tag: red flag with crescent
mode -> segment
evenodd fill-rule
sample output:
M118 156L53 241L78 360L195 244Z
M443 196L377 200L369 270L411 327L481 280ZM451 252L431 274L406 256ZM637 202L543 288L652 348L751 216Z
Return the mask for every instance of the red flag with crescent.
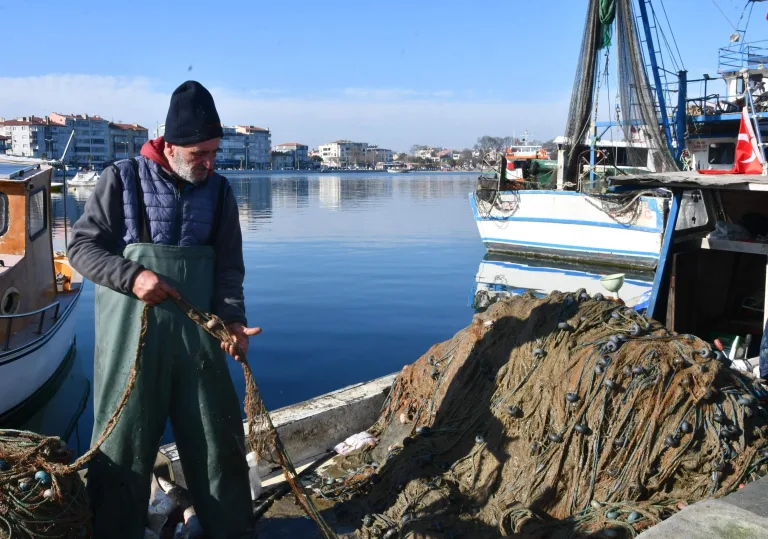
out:
M763 172L763 155L758 145L752 124L748 116L747 107L742 108L742 115L737 143L735 153L735 161L732 170L698 170L702 174L740 174L761 175Z

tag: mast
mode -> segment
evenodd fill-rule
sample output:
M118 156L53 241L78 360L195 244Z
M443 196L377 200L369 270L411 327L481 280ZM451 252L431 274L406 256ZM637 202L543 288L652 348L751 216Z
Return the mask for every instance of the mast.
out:
M651 0L638 0L639 7L649 55L651 69L653 76L656 92L659 104L661 120L664 131L667 138L667 143L671 153L676 155L676 149L673 144L673 139L669 121L659 68L656 56L656 50L651 29L651 25L646 5ZM677 145L682 147L682 144Z

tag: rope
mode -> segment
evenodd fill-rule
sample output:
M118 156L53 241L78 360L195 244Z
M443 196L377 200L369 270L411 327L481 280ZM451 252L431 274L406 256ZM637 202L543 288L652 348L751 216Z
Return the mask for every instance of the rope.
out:
M0 523L0 537L11 539L19 537L46 538L71 536L67 533L74 532L76 536L91 537L91 515L85 487L77 472L93 459L115 428L132 392L141 370L141 357L148 327L149 305L144 305L141 315L141 328L132 366L123 395L99 438L86 453L70 464L74 453L57 437L44 436L31 432L12 430L0 430ZM250 449L262 457L273 451L284 471L286 479L302 507L315 522L326 539L335 539L336 535L323 519L318 510L297 479L298 475L283 445L267 411L248 363L242 362L246 391L244 406L249 429L248 438ZM223 322L214 315L201 312L182 298L175 301L188 317L218 340L231 342L231 337Z
M302 484L298 479L298 474L283 444L267 410L247 360L241 362L245 380L245 392L244 407L248 429L248 441L251 451L255 452L259 459L276 459L283 469L285 477L295 495L298 502L309 517L314 520L318 528L326 539L336 539L335 533L325 521L312 500L306 493ZM203 312L196 308L183 298L174 301L189 318L219 341L231 343L232 338L222 320L213 314Z

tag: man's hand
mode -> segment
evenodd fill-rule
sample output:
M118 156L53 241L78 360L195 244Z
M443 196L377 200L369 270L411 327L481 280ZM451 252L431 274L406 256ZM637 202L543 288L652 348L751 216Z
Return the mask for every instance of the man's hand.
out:
M257 335L262 331L260 327L246 328L239 321L225 325L235 343L221 343L221 348L230 355L237 361L241 362L245 360L249 344L249 337Z
M165 300L170 296L178 299L180 297L177 291L152 271L144 269L137 274L132 285L132 291L140 300L151 306L155 306Z

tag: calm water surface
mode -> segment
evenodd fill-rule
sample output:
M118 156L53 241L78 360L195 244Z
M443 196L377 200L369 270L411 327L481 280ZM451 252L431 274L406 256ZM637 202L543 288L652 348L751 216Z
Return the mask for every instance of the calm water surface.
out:
M246 275L244 285L249 323L263 327L263 334L252 338L249 359L270 410L301 401L349 385L389 374L416 360L431 344L448 339L470 321L473 311L471 305L478 265L485 254L469 207L468 196L474 186L476 174L359 174L270 175L229 176L237 197L244 240ZM81 297L78 315L77 355L71 371L56 396L24 427L61 436L72 430L69 444L84 451L90 440L93 409L90 382L93 370L94 330L94 286L88 282ZM81 215L90 190L79 190L64 196L54 194L55 248L64 247L64 204L70 225ZM242 402L244 382L240 366L230 359L230 370ZM173 441L167 428L162 443Z

